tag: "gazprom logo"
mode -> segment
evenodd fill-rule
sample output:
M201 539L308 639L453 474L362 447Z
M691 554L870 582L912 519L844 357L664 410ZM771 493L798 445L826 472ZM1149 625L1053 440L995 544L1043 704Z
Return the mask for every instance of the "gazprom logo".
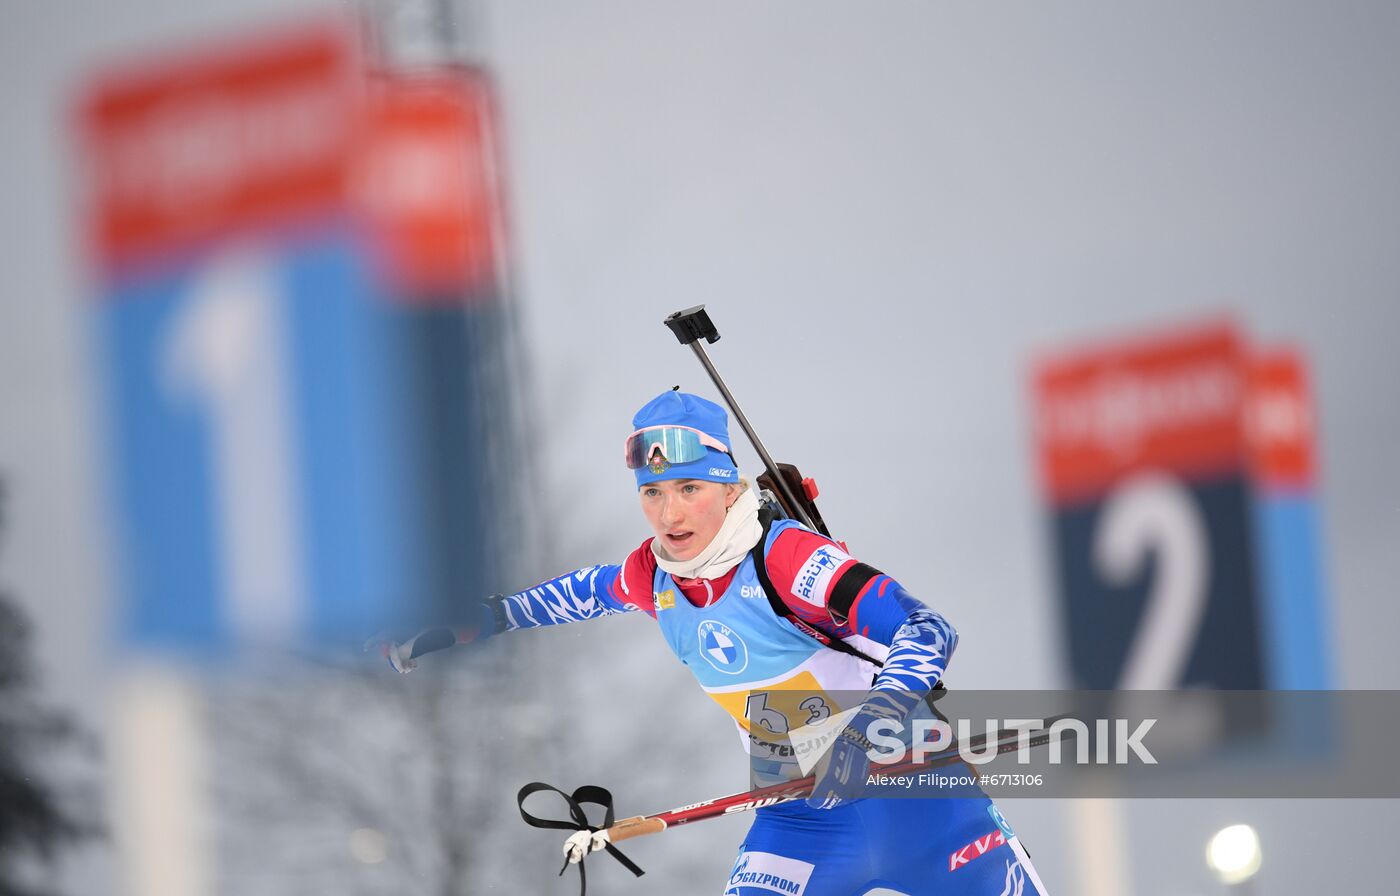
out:
M725 891L726 896L736 893L742 888L746 892L758 890L791 896L803 896L814 868L813 864L770 853L758 852L744 852L734 868Z
M746 644L733 630L719 622L711 620L702 621L697 630L700 654L717 670L726 674L739 674L747 667L748 655Z
M750 863L750 856L747 854L743 854L733 870L731 876L731 883L734 878L743 874L747 869Z

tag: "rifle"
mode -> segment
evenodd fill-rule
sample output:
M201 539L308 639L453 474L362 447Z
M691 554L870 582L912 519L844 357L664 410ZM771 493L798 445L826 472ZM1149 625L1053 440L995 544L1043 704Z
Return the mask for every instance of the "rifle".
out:
M819 493L814 479L803 476L795 465L774 461L708 356L701 341L712 344L720 339L720 334L702 304L672 313L663 322L674 333L681 344L691 347L763 462L767 471L757 477L761 500L783 517L796 520L829 538L833 538L814 502Z

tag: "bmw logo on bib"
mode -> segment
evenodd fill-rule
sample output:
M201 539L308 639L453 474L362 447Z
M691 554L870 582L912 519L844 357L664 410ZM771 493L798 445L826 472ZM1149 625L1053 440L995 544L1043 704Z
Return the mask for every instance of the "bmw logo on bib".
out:
M731 674L738 674L746 668L748 660L747 648L743 640L727 626L715 621L708 620L700 623L698 629L699 651L712 666L722 673Z

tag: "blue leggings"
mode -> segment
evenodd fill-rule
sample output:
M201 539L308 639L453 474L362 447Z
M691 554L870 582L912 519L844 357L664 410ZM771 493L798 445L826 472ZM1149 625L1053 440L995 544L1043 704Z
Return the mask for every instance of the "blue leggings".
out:
M854 896L882 888L913 896L1047 896L1030 860L989 799L983 797L962 799L864 799L829 810L810 809L801 801L761 809L743 842L724 896Z

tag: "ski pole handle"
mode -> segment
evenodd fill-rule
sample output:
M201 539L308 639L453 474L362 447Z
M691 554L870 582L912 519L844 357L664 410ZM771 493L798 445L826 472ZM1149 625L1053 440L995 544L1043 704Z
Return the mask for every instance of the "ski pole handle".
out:
M635 837L662 832L668 827L667 822L656 816L635 816L617 822L607 829L610 842L615 843Z

